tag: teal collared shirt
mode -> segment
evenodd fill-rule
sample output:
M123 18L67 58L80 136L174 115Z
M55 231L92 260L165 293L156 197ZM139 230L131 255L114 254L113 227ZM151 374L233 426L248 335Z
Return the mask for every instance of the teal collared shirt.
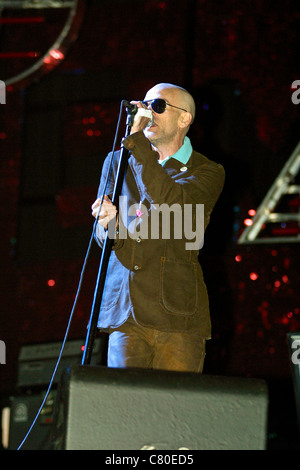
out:
M190 139L186 136L184 139L184 142L180 149L173 155L170 156L164 160L162 162L158 161L162 166L171 158L173 158L177 160L181 163L185 165L188 161L191 155L193 150Z

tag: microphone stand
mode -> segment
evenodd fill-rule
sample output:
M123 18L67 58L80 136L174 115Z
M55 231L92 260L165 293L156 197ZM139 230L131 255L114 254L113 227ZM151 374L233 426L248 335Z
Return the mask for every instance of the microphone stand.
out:
M113 239L107 236L104 241L98 272L91 313L89 322L81 365L86 365L90 364L94 342L97 330L97 325L104 287L108 264L113 245ZM113 204L117 206L123 183L128 161L129 151L122 145L114 187L112 199ZM127 107L127 117L125 135L125 139L130 133L134 116L136 110Z

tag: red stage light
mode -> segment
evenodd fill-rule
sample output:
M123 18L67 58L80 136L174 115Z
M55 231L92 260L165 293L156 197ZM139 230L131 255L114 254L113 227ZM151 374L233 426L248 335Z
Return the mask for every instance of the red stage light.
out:
M10 17L12 18L0 18L0 24L21 24L36 23L40 23L45 21L45 17L28 17L20 18L22 17L16 18Z
M52 49L49 53L50 56L56 60L62 60L64 59L64 55L60 50L56 49Z
M246 218L244 221L244 225L249 226L251 226L253 223L252 219Z
M36 51L25 51L27 52L19 51L12 51L10 52L1 52L0 55L0 59L20 59L33 58L37 58L40 56L40 52Z

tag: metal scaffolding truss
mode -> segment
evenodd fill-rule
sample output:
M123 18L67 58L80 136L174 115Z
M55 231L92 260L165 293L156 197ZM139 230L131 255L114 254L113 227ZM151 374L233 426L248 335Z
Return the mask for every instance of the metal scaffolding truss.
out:
M82 21L85 8L86 0L0 0L0 27L1 37L0 58L1 78L7 87L14 88L23 88L58 66L62 61L71 45L76 41ZM35 25L41 24L44 31L47 31L47 22L49 14L54 11L57 13L56 24L61 26L61 30L55 38L49 34L49 39L45 39L48 50L40 48L40 39L38 30L33 28L29 30L31 23ZM30 35L35 41L30 41L36 48L27 51L22 33ZM10 38L21 37L20 48L16 50L11 49ZM28 28L28 33L24 32L24 28ZM12 41L14 47L17 41ZM12 32L8 31L10 27ZM15 28L23 28L22 30Z
M32 9L37 8L35 9L50 8L70 8L74 6L75 0L69 1L71 0L14 0L0 0L0 8L19 9Z
M251 225L246 228L238 239L238 244L271 243L291 243L300 242L300 214L298 205L298 212L285 211L277 212L280 202L286 197L300 195L300 185L295 183L295 179L299 171L300 165L300 141L282 169L257 210ZM280 236L276 236L275 230L265 230L270 224L282 224L281 226L287 227L286 232L282 228ZM292 224L292 230L288 228L288 224Z

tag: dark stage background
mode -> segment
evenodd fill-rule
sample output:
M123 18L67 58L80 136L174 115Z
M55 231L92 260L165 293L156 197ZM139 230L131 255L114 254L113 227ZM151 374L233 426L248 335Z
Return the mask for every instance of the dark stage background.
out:
M200 257L210 294L213 334L208 350L205 373L212 374L265 378L271 385L272 405L276 411L271 431L276 442L281 442L283 424L287 444L296 440L294 400L291 384L291 368L286 336L288 332L300 330L299 277L299 244L238 245L237 240L250 209L256 209L299 141L299 106L293 104L291 86L294 80L300 80L299 57L300 8L298 1L284 0L277 2L265 0L212 2L207 0L174 1L134 0L88 1L76 40L65 54L65 59L49 73L19 87L12 85L7 87L6 104L1 105L0 130L1 263L0 270L1 282L0 339L6 343L6 365L0 365L0 392L4 397L15 390L19 351L22 345L62 340L67 326L92 228L90 207L95 198L103 160L111 149L121 100L143 98L146 90L158 82L171 82L186 87L195 97L198 111L196 121L190 134L194 148L225 167L227 177L225 188L214 212ZM45 23L11 25L10 33L2 24L0 31L0 47L9 51L46 50L58 34L62 11L47 13ZM69 338L85 338L99 262L99 251L93 247ZM14 73L14 68L27 67L33 59L12 56L9 65L4 53L0 59L0 79L4 81ZM41 16L41 11L32 11L30 17Z

